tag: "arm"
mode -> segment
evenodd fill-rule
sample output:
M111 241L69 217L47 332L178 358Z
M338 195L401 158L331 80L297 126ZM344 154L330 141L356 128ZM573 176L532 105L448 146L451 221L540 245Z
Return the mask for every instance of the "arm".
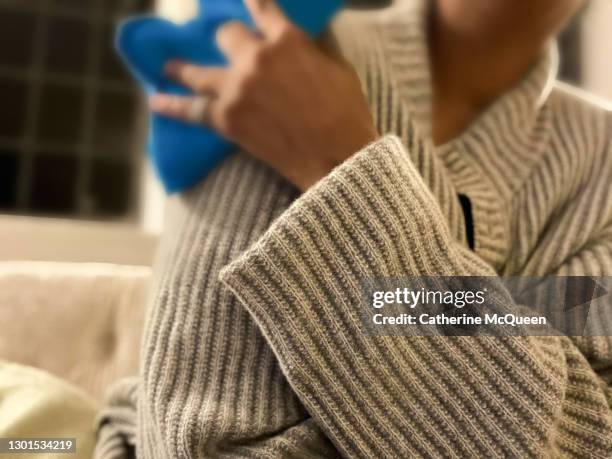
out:
M265 339L248 313L218 280L219 270L257 240L275 218L285 210L295 195L295 190L270 169L243 154L236 154L222 163L203 183L172 201L167 218L168 222L155 268L155 280L145 325L137 394L131 391L135 386L117 387L102 418L98 454L100 458L117 457L127 443L135 442L139 455L154 458L195 457L306 458L337 458L336 449L308 414L290 387ZM137 402L138 417L134 411Z
M362 150L298 200L272 227L257 245L222 273L222 281L234 292L259 325L295 392L338 449L348 457L411 457L430 454L452 457L532 457L580 449L592 451L594 457L605 457L611 447L612 424L606 398L588 364L567 338L421 338L364 336L360 321L361 279L370 276L495 276L495 271L451 239L439 207L397 138L387 137Z

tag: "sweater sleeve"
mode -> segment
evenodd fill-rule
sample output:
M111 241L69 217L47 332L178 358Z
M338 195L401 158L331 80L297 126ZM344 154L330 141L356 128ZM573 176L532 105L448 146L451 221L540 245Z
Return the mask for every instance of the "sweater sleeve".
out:
M361 323L362 280L366 277L451 276L495 276L494 269L452 239L438 204L414 166L399 138L389 135L363 149L296 201L252 248L221 272L221 278L254 318L274 352L288 380L300 400L342 454L351 457L539 457L545 454L580 455L589 450L592 457L606 457L612 449L612 425L605 396L585 361L568 339L561 337L447 337L365 336Z

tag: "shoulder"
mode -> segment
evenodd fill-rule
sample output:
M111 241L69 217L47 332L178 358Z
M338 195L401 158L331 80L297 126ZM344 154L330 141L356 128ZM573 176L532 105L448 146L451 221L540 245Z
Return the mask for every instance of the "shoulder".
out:
M566 201L561 200L565 206L573 201L582 202L588 208L595 206L595 202L601 202L598 220L610 223L612 219L612 145L612 103L588 92L565 83L556 83L547 103L551 112L551 134L549 154L546 164L558 171L557 177L563 185L563 189L567 192Z
M593 94L585 90L564 82L558 81L555 84L551 97L557 101L561 101L568 104L573 104L591 112L602 114L605 116L611 116L612 112L612 101Z
M553 150L557 154L566 152L577 163L578 171L582 170L585 179L591 178L595 175L612 179L612 102L566 83L557 82L552 90L548 103L551 111L552 139L555 144Z
M549 99L549 104L552 110L552 118L553 124L558 130L564 128L566 136L572 136L576 139L584 138L587 144L581 146L581 150L587 147L590 152L595 147L612 143L612 102L608 100L566 83L556 82Z
M553 110L553 116L558 117L564 114L569 117L568 121L578 124L591 123L591 128L597 129L590 134L598 135L598 139L591 139L600 141L610 140L610 128L612 125L612 101L606 99L579 88L570 84L558 81L555 84L550 96L549 102Z

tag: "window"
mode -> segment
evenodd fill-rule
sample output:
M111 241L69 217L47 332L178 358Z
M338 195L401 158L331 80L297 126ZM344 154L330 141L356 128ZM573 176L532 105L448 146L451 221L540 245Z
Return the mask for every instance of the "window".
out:
M139 91L115 54L113 47L114 26L120 17L150 9L152 0L0 0L0 213L91 219L106 218L131 221L138 209L137 192L142 162L142 138Z

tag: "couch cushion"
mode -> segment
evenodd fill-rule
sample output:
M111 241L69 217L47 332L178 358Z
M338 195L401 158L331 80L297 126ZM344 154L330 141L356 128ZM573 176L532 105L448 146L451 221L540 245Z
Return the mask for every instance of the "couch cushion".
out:
M84 389L98 401L103 398L106 388L119 379L137 373L140 342L150 272L150 268L92 264L76 264L33 262L0 262L0 322L2 329L0 336L0 358L43 369L63 378Z

